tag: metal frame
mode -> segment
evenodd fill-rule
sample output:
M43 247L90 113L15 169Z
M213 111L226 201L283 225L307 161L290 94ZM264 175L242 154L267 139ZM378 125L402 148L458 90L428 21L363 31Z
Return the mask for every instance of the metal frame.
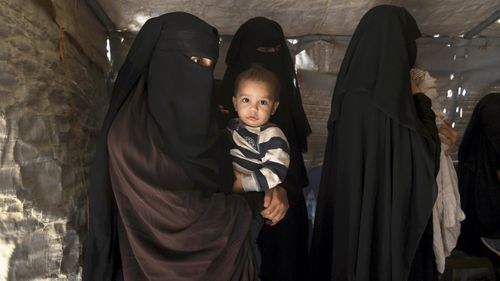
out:
M472 37L476 36L483 30L499 19L500 19L500 9L493 13L487 18L481 22L473 28L464 34L464 38L469 39L474 38Z

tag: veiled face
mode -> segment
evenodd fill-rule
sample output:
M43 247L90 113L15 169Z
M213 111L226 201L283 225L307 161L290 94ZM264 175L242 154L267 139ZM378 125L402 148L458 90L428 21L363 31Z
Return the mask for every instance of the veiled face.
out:
M239 62L248 62L252 63L257 62L266 65L275 64L279 64L278 59L283 48L284 36L280 27L276 22L265 18L257 18L251 19L244 24L239 31L238 37L241 38L241 48L239 51Z
M206 67L212 68L215 64L214 60L210 59L210 58L198 56L191 56L190 59L193 63Z
M280 44L273 46L269 47L265 46L258 47L255 49L259 52L266 53L274 53L279 51L281 46L281 44Z
M193 151L206 150L218 138L218 131L213 121L213 115L211 103L213 84L213 74L214 66L218 56L218 36L215 29L201 20L193 16L176 13L177 17L168 17L169 22L163 24L149 63L147 86L150 109L157 113L157 118L163 125L165 137L169 139L172 149L175 147L175 153L185 153L185 155L195 155Z

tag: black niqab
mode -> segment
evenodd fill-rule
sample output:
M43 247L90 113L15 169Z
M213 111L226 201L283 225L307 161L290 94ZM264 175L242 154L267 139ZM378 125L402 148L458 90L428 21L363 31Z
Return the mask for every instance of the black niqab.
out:
M215 143L218 139L218 131L209 107L213 80L211 69L191 62L189 58L194 55L209 58L216 62L218 55L218 35L215 29L200 20L196 21L184 18L183 13L171 14L163 24L163 28L155 30L156 34L147 34L148 37L161 37L151 53L143 50L139 53L141 63L150 58L147 83L150 111L161 129L164 141L164 149L184 166L183 168L191 174L196 186L204 189L209 188L213 190L218 186L217 176L218 170ZM117 80L117 87L120 87L121 80ZM150 28L146 28L144 32L149 32ZM133 75L140 75L139 70ZM189 72L189 78L184 74ZM131 89L121 89L126 92ZM179 25L186 29L179 29ZM132 60L132 65L137 62Z
M396 121L407 127L420 132L423 135L427 134L417 119L411 93L409 72L415 61L417 53L415 40L421 35L415 20L404 8L386 5L382 5L369 10L361 20L353 35L343 61L337 80L332 103L332 111L329 121L329 127L338 117L342 100L347 90L362 89L369 90L371 96L378 107Z

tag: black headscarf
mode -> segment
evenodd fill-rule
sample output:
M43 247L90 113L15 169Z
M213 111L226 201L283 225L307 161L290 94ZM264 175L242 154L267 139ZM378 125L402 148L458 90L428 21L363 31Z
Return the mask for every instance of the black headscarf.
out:
M216 29L194 16L184 13L173 13L159 18L163 20L161 27L151 30L150 25L146 25L142 30L152 33L145 36L160 38L153 46L140 46L149 48L150 52L139 50L139 64L150 58L147 83L150 111L161 129L164 141L164 147L172 157L178 161L197 183L198 187L214 189L218 186L217 177L218 171L215 143L218 139L218 130L210 110L211 91L213 82L212 69L190 62L190 56L208 57L215 62L218 57L218 34ZM119 74L115 88L125 92L131 90L121 88L120 76L123 70ZM130 58L133 64L138 63L134 58ZM130 53L134 56L134 45ZM135 75L142 74L138 70ZM134 40L140 44L141 40Z
M497 174L500 169L500 93L492 93L485 96L479 101L474 110L462 140L458 154L459 164L458 168L459 188L461 196L462 208L466 214L466 219L462 224L462 230L458 247L472 254L480 254L480 236L500 236L500 181Z
M125 99L142 75L147 75L147 86L150 110L153 116L161 129L164 141L164 149L182 165L185 170L189 171L198 186L205 188L214 188L218 185L217 178L218 168L214 146L218 138L218 130L210 110L211 91L213 82L212 69L195 64L190 61L190 56L206 57L216 61L218 57L218 35L217 30L198 18L186 13L176 12L148 20L138 34L120 71L115 84L108 114L105 124L110 121ZM103 133L110 128L104 127ZM190 73L189 78L184 73Z
M422 94L412 95L410 84L410 70L414 63L416 55L415 39L421 35L414 19L404 8L386 5L373 7L364 15L357 27L344 57L334 92L328 126L329 130L321 179L311 250L312 280L409 280L408 276L432 274L432 261L428 273L425 262L434 259L426 254L432 253L432 234L428 226L436 192L435 188L436 160L439 155L438 135L430 100Z
M294 66L281 26L275 21L262 17L255 17L241 25L232 39L226 58L227 67L216 102L230 111L229 117L237 117L231 101L234 91L236 77L253 63L257 63L274 72L279 78L281 87L280 98L280 105L270 121L278 125L284 132L290 144L292 150L296 150L296 158L300 158L296 162L301 162L295 173L297 175L298 185L303 186L307 185L307 178L301 152L307 152L307 136L312 132L303 108L299 89L297 84ZM273 48L278 47L274 52L267 52L257 51L259 47Z
M206 57L216 61L218 56L218 35L217 30L195 16L185 13L177 12L167 14L148 20L138 34L117 77L108 110L97 146L96 155L91 172L91 183L88 193L90 202L89 225L89 233L86 244L84 280L93 280L97 276L109 281L117 266L117 260L116 205L110 183L108 150L107 145L107 134L116 115L123 103L136 86L141 77L147 77L145 87L148 93L148 108L152 118L156 121L161 134L163 143L159 149L171 157L189 174L193 184L192 188L199 189L205 192L214 192L220 186L218 152L215 148L218 135L218 128L214 121L210 104L213 79L212 73L213 69L204 67L190 61L191 55Z
M411 94L409 71L414 65L417 53L415 40L421 36L420 32L414 18L404 8L386 5L380 5L370 10L364 15L354 33L342 63L335 87L332 103L332 111L328 123L329 127L338 118L343 97L348 90L363 89L368 91L379 108L395 120L405 126L426 135L425 131L418 120Z

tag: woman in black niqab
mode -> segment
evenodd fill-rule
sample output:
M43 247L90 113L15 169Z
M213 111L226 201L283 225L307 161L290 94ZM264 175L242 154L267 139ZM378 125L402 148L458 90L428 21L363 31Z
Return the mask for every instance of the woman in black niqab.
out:
M329 130L317 206L311 253L311 280L401 281L406 280L430 280L434 279L432 249L432 230L428 227L435 196L435 179L439 154L439 139L429 99L422 94L412 95L410 84L410 70L415 61L416 53L415 41L420 35L416 22L404 8L382 5L371 9L364 15L355 31L345 55L335 87L328 126Z
M278 125L283 131L290 145L290 164L287 176L281 186L286 190L290 207L284 219L274 226L266 226L262 229L258 241L262 256L262 280L284 281L305 280L307 248L307 212L302 192L302 188L308 185L307 175L302 154L307 151L307 136L312 132L303 108L295 73L295 68L281 26L275 21L262 17L255 17L242 24L233 37L226 58L227 67L221 86L216 95L216 102L229 112L226 116L222 117L220 126L226 127L229 119L237 116L232 103L232 99L235 89L235 80L238 75L253 64L257 63L274 72L280 80L280 104L270 121Z
M234 180L228 151L218 151L219 131L212 115L211 100L213 65L218 55L218 35L216 29L192 15L178 11L148 20L138 34L118 75L97 148L96 157L91 173L91 185L88 192L90 207L88 236L86 242L85 261L83 275L84 280L215 280L257 280L253 264L253 258L247 237L252 215L247 203L240 197L217 192L230 191Z
M500 238L500 93L492 93L483 97L475 107L460 146L458 156L459 161L458 170L459 185L462 207L466 215L466 219L462 224L457 248L470 254L483 255L487 252L480 241L480 237L491 237Z

